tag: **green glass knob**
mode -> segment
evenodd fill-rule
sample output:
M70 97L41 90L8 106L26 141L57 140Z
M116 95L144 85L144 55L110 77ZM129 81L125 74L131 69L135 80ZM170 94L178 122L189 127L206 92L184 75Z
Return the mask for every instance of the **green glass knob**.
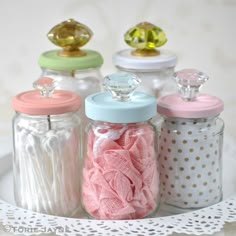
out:
M132 51L132 54L140 56L149 56L158 55L160 51L156 50L156 47L159 47L163 45L167 42L167 39L165 34L163 30L159 27L152 24L148 22L142 22L131 28L125 33L124 38L126 43L137 50Z

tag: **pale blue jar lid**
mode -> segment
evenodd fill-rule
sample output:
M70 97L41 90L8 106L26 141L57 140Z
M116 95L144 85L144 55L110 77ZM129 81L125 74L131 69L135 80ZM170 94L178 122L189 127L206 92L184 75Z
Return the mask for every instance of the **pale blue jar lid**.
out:
M156 100L153 96L140 92L133 92L139 85L141 81L137 76L131 73L123 72L119 72L106 76L104 80L104 86L107 91L93 94L89 96L85 99L85 112L87 117L93 120L109 122L114 123L132 123L146 121L150 119L156 115Z

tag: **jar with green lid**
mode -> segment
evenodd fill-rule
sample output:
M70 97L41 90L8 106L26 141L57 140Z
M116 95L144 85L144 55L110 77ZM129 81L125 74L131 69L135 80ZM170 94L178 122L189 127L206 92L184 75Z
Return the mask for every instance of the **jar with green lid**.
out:
M152 95L158 97L177 91L177 88L172 78L177 61L177 56L173 52L166 50L157 50L156 48L161 46L165 44L167 40L166 36L164 32L161 28L154 25L148 22L142 22L131 28L124 35L125 42L135 49L124 49L117 52L113 55L113 63L116 68L120 71L132 72L138 76L142 81L141 85L138 90Z
M87 27L87 26L72 19L70 19L53 27L49 32L47 36L52 43L62 48L61 50L52 50L44 52L41 54L38 61L39 65L42 69L41 77L49 77L54 79L56 89L70 90L79 94L82 100L81 109L81 116L83 122L86 119L84 115L84 103L83 101L86 96L101 90L101 81L102 77L100 69L103 63L103 56L98 52L93 50L85 49L81 50L80 48L88 42L94 33Z

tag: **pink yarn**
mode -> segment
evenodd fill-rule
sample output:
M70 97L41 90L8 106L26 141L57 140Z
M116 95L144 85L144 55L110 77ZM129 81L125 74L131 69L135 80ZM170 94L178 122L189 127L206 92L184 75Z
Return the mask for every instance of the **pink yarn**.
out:
M82 192L83 204L87 212L92 216L98 219L131 219L142 218L157 208L157 200L159 189L159 174L157 170L157 159L155 149L154 131L149 125L143 124L127 125L126 127L113 124L109 126L101 125L100 129L96 128L90 129L87 138L87 155L84 166L83 173Z

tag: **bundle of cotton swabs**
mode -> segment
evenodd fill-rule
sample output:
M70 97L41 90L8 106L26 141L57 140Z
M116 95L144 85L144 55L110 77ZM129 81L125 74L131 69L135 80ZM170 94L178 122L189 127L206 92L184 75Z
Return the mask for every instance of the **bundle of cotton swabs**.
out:
M19 124L18 124L16 132L15 143L15 166L19 172L17 177L19 185L14 187L18 188L19 195L17 201L24 208L39 212L55 215L66 216L73 216L79 205L79 170L77 169L78 165L78 133L76 128L47 130L46 132L39 133L34 132L34 130L23 127Z

